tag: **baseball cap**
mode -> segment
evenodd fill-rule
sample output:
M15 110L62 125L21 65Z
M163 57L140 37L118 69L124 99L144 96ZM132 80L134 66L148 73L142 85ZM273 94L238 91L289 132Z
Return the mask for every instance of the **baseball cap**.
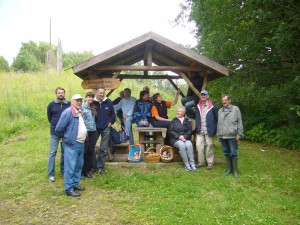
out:
M199 93L201 94L208 95L208 91L207 90L203 90Z
M75 94L72 98L71 100L83 99L81 95L79 94Z

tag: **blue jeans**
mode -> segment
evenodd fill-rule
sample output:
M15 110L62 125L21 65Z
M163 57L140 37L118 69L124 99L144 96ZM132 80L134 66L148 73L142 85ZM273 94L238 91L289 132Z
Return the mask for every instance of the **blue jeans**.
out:
M56 135L51 135L50 138L50 150L48 162L48 176L54 176L55 174L55 160L59 143L59 137ZM63 144L59 144L61 145L61 151L60 168L60 173L63 174L64 172L64 149L62 145Z
M110 132L111 128L109 127L105 128L107 129L101 130L97 130L98 134L98 138L101 134L100 150L99 155L97 161L97 169L105 170L104 169L106 159L108 146L109 144L110 136Z
M124 122L125 126L125 130L128 137L129 135L129 140L131 145L135 144L134 143L134 140L132 130L132 124L133 116L129 116Z
M74 191L74 187L77 187L80 181L82 168L83 166L84 145L84 144L85 143L75 142L77 143L73 146L68 145L63 143L65 156L64 166L65 170L64 173L65 193L67 192Z
M220 140L222 147L223 152L226 158L227 157L237 157L237 153L238 147L237 142L235 138L229 139L224 139L220 138Z
M185 165L195 165L194 154L192 142L188 140L184 142L185 141L179 140L174 143L175 148L176 147L177 147Z

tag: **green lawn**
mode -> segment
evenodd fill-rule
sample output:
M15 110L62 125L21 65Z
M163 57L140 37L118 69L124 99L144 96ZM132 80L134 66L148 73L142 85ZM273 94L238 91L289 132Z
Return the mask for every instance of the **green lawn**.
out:
M169 224L300 224L300 151L291 151L272 148L257 144L242 142L239 151L239 167L241 178L236 180L231 176L223 177L222 174L226 167L219 143L216 143L216 157L217 163L214 169L208 172L204 167L196 172L186 172L180 163L139 165L137 164L107 165L107 176L95 175L93 179L82 180L81 185L87 187L80 198L71 198L63 195L63 178L57 175L54 183L48 183L46 171L48 154L49 131L47 127L38 129L34 128L15 135L0 145L0 224ZM59 156L55 170L59 172Z

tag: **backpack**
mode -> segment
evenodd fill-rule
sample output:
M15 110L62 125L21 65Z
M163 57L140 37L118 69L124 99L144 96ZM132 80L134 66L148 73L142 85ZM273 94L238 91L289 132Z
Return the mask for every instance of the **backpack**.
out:
M120 138L119 133L115 128L111 128L110 136L114 145L116 144L120 144L121 142Z

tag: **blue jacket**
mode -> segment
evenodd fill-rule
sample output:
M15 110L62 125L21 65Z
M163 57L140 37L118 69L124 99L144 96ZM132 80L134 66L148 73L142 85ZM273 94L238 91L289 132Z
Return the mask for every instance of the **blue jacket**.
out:
M116 119L115 111L111 100L105 97L105 98L101 103L97 101L94 101L94 103L96 107L97 115L95 115L96 128L99 130L103 130L107 128L109 123L114 124Z
M151 114L151 109L152 105L151 101L146 101L144 105L142 101L142 100L139 99L136 103L134 108L133 121L137 123L142 120L147 120L150 124Z
M86 102L85 101L82 105L83 118L87 129L87 131L96 131L95 115L93 115L91 108L87 106Z
M50 134L52 135L56 135L55 130L55 128L60 117L63 111L71 105L69 101L65 100L63 102L59 102L56 100L51 102L50 102L47 107L47 114L48 120L50 124Z
M76 113L75 109L71 106L62 113L58 122L55 129L56 133L59 137L63 137L63 141L65 144L73 146L76 143L77 139L78 132L79 118L77 114Z
M214 104L210 101L208 101L208 105L206 117L206 124L208 136L213 136L215 135L217 130L218 114L218 109L215 104ZM197 134L199 134L201 130L201 117L202 107L202 103L201 101L197 104L196 111L196 118L195 116L196 124L195 129Z

